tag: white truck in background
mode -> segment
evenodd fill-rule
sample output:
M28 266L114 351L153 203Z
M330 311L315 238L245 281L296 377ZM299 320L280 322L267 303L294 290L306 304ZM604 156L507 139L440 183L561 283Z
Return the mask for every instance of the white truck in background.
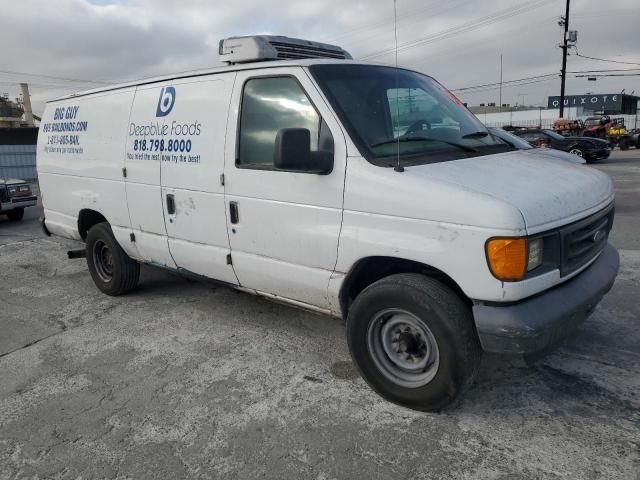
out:
M612 286L618 270L618 252L607 242L614 214L614 193L610 177L594 169L525 150L519 151L492 134L446 89L428 75L402 68L356 62L340 47L284 37L257 36L226 39L219 45L224 67L96 89L49 102L42 118L37 159L47 232L85 242L88 268L99 290L113 296L135 289L142 263L223 282L233 287L346 319L349 349L364 379L385 398L417 410L439 410L451 402L474 380L483 351L526 354L553 347L583 321Z

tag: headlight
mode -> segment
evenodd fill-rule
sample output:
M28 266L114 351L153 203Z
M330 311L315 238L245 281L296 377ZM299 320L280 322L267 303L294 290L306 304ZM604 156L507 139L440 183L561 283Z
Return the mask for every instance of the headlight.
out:
M8 186L7 189L9 196L27 195L31 195L31 190L30 186L25 184L26 185L16 185Z
M536 268L542 264L544 243L542 239L530 240L525 237L503 238L495 238L488 240L485 247L487 260L490 271L497 279L504 281L516 281L521 280L525 276L527 272Z
M527 271L530 271L536 268L542 264L543 256L543 248L544 246L543 239L538 239L530 241L529 242L528 260L527 267Z

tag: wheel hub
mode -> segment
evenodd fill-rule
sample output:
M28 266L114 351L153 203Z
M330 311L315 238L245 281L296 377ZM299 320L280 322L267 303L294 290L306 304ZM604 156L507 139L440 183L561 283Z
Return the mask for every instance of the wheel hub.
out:
M583 154L581 150L577 149L571 149L569 153L576 155L580 157L583 157Z
M402 386L415 388L429 383L436 374L439 364L439 353L435 338L425 322L411 313L398 309L390 309L379 313L369 327L368 336L369 349L375 364L387 378Z
M93 259L97 274L105 282L109 282L113 276L114 266L114 262L113 255L108 245L102 241L98 241L94 244L93 253Z
M386 334L390 336L389 341L390 351L384 349L390 358L402 364L407 368L413 368L427 357L428 347L423 335L415 328L408 324L404 323L398 323Z

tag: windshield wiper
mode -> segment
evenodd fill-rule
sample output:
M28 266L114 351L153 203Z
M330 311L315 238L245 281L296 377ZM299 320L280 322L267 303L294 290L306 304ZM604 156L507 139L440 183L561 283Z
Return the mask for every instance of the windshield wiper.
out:
M476 131L478 132L473 132L462 136L463 139L476 138L482 138L487 136L490 134L486 131Z
M370 146L370 148L391 144L399 142L401 143L406 142L416 142L420 141L429 142L439 142L444 143L468 152L472 152L476 153L480 152L477 149L461 144L444 140L426 137L411 136L413 137L405 137L393 139L377 143Z

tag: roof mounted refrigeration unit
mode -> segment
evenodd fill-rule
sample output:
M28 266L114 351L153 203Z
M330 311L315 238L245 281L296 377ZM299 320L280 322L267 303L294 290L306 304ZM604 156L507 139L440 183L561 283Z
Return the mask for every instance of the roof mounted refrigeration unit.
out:
M259 35L259 36L232 37L220 40L219 49L220 61L230 64L275 60L304 59L312 58L325 59L352 59L351 55L339 46L282 36Z

